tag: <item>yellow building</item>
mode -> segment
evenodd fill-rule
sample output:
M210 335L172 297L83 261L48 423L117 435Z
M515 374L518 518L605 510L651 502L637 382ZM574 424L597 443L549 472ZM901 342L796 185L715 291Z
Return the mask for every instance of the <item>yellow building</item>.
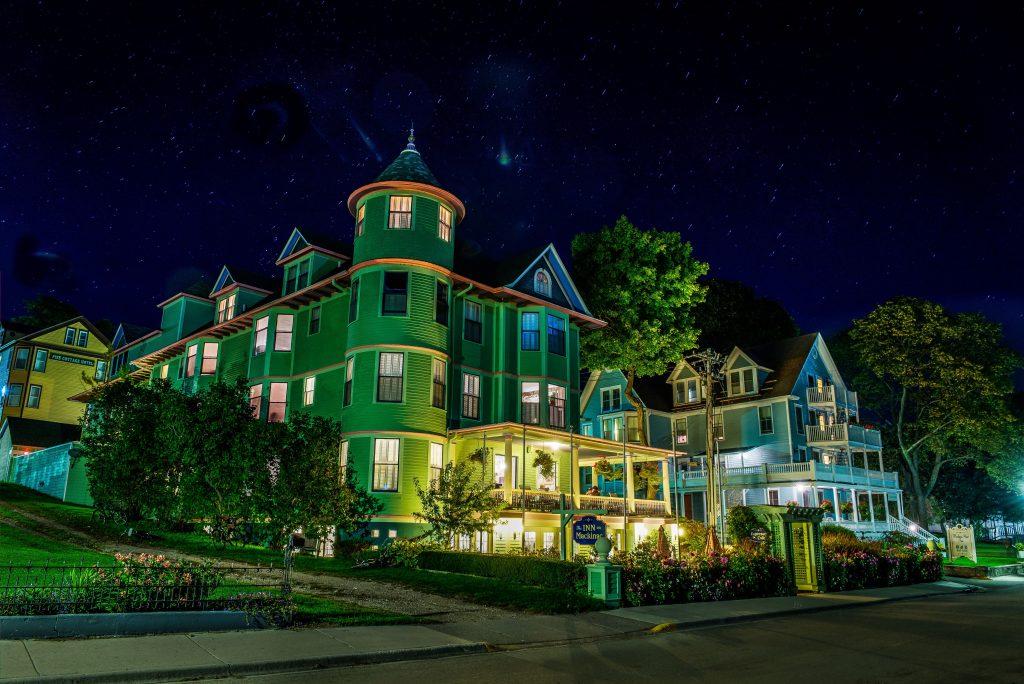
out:
M86 405L80 402L69 401L70 397L85 391L106 376L109 359L109 339L84 317L77 317L51 327L36 331L21 330L16 326L5 323L0 351L0 398L2 405L1 425L7 418L19 418L77 425Z

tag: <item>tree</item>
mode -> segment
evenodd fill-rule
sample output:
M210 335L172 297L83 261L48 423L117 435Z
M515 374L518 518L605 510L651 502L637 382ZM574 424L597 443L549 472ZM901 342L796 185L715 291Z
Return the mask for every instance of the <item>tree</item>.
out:
M946 471L935 488L934 497L945 519L950 522L963 522L978 523L997 516L1009 521L1017 521L1024 520L1024 498L992 477L982 468L974 462L946 466Z
M339 457L342 430L339 422L325 417L294 413L285 424L269 424L274 433L273 458L269 468L271 473L269 515L274 529L282 533L301 528L306 534L321 537L338 531L350 536L364 533L371 517L382 510L382 503L359 486L357 475L349 463L342 463Z
M691 243L683 241L678 233L638 229L623 215L612 228L604 227L599 232L578 234L572 241L572 252L580 290L595 316L607 322L607 326L583 336L581 343L581 366L592 370L620 369L626 379L626 395L637 407L641 442L646 442L644 409L633 390L635 378L658 375L666 371L670 363L678 362L687 350L695 346L699 332L695 325L693 306L704 299L705 289L697 280L708 271L708 264L693 259Z
M12 319L12 322L33 330L40 330L56 325L80 315L78 309L70 303L64 302L50 295L41 294L33 298L24 301L25 313Z
M101 386L91 400L89 407L82 419L82 435L77 457L85 458L90 489L96 511L103 517L131 522L146 518L166 518L173 507L173 484L171 477L173 452L164 448L159 429L165 407L177 399L175 391L165 382L146 384L125 381Z
M779 302L756 295L754 289L740 282L707 277L702 282L707 288L705 300L694 307L695 326L700 330L698 345L701 349L710 348L728 351L733 345L742 347L756 345L796 336L801 334L793 318Z
M1020 356L1003 344L1001 327L978 314L950 314L937 304L916 298L899 298L879 306L864 319L855 321L849 335L849 350L840 350L838 357L851 360L856 370L852 378L863 405L875 412L886 434L886 443L900 465L909 486L918 519L923 523L929 522L927 501L938 483L944 466L967 462L993 450L1012 418L1008 403L1014 369L1020 366Z
M467 462L447 463L436 480L432 481L425 490L418 479L413 480L423 510L414 514L416 518L430 524L430 533L436 540L451 548L459 536L490 530L498 520L506 504L493 496L493 490L488 483L473 483L473 467Z

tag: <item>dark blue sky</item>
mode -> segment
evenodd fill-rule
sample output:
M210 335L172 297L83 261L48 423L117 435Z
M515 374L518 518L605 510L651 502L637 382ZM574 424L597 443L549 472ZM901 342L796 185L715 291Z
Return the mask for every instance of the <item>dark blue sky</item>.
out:
M212 278L223 262L269 270L291 228L296 225L351 238L352 222L343 204L352 189L372 179L402 148L409 120L416 122L417 144L434 173L469 207L460 235L498 256L552 240L567 258L572 234L597 229L625 213L638 225L680 231L717 276L739 279L785 304L804 330L834 331L894 295L923 295L957 310L980 310L1003 323L1013 344L1024 349L1024 289L1020 281L1022 197L1017 171L1023 157L1020 37L1024 16L1021 8L806 4L781 11L770 3L697 9L682 3L620 5L612 14L579 4L488 6L477 14L405 3L249 5L232 9L153 3L124 7L18 2L7 5L0 34L0 260L3 315L17 314L22 300L42 290L70 300L90 316L153 325L158 321L155 303L203 271Z

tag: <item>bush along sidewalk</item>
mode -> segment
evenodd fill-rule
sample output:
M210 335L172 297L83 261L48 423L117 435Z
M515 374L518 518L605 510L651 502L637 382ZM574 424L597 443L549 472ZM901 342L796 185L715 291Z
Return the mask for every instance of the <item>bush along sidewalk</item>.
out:
M917 583L939 581L942 576L943 557L939 552L921 548L904 535L893 533L879 541L866 541L858 539L851 531L841 528L828 528L822 534L823 565L827 591L836 591L905 585Z
M792 594L783 560L754 549L733 551L729 553L708 555L693 553L679 559L663 558L658 556L654 542L646 540L639 543L635 549L615 559L623 565L623 586L625 599L628 605L635 606L783 596Z

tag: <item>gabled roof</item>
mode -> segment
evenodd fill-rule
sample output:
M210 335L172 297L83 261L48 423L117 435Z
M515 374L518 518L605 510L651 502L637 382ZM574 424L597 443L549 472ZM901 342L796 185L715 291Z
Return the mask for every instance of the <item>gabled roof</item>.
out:
M211 297L228 287L235 285L270 293L277 289L273 278L254 271L224 265L209 295Z
M155 332L154 329L129 323L120 323L115 333L112 342L112 348L117 349Z
M347 255L351 252L351 246L347 243L329 236L306 229L293 228L293 230L276 262L277 266L307 251L317 251L342 261L350 259Z
M0 436L9 431L12 445L42 448L50 447L78 440L81 436L81 429L80 425L14 417L8 417L0 427Z
M80 315L46 328L25 333L21 333L14 339L23 339L27 337L35 337L43 335L59 329L68 327L76 324L80 324L88 329L94 337L98 339L105 345L110 345L110 338L105 334L84 316Z
M785 397L793 393L804 364L819 336L816 332L741 349L734 347L732 356L739 351L768 373L757 394L728 397L721 391L717 393L716 404L721 406L757 400ZM673 370L655 377L637 378L634 383L634 389L647 408L667 412L676 409L672 394L672 386L669 381L675 374L675 370L681 364L676 364Z

